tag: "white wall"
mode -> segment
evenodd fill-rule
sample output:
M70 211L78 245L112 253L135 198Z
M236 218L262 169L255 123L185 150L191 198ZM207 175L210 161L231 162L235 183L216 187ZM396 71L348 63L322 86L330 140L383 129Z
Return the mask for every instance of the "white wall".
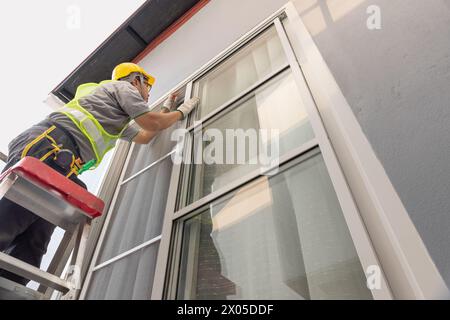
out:
M247 0L243 1L233 0L212 0L201 10L171 36L152 51L139 63L156 77L156 83L151 94L150 103L155 101L162 95L194 72L226 48L284 4L287 0Z

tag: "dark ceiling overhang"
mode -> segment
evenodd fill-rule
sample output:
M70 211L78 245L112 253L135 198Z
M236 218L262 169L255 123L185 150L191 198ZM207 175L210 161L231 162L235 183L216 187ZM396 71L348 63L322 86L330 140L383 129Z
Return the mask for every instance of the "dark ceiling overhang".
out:
M52 92L52 93L64 102L70 101L74 96L77 87L81 84L91 82L98 82L110 78L113 69L118 63L133 61L149 44L193 7L202 0L148 0L126 21L74 70L71 74L58 85Z

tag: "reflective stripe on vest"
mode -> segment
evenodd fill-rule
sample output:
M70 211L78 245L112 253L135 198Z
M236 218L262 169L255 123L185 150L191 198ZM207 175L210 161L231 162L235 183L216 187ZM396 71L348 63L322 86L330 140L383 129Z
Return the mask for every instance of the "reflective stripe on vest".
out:
M112 81L108 80L100 83L89 83L81 85L77 88L75 98L58 111L69 117L89 141L96 158L96 164L91 168L94 169L101 162L105 154L114 147L116 142L120 137L127 124L125 124L120 133L116 135L109 134L98 121L95 117L80 105L78 100L83 97L93 92L98 87L103 84ZM83 159L87 162L92 159Z
M101 159L107 151L114 147L115 143L119 136L104 137L93 120L87 115L77 109L66 106L59 110L71 119L77 126L83 134L87 137L90 142L97 159L97 164L100 163Z

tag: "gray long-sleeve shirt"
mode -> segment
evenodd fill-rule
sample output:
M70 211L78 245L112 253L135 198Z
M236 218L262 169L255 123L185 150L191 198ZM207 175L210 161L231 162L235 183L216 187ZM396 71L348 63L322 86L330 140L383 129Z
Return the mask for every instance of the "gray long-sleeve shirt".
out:
M104 84L94 90L91 94L79 99L80 105L92 114L99 122L108 133L115 135L119 134L125 124L143 114L150 111L147 104L142 97L137 89L127 81L115 81ZM86 162L95 158L90 142L69 118L63 114L55 111L48 116L51 120L56 122L67 130L72 135L80 150L82 159ZM136 136L139 131L138 125L127 126L120 138L129 141L130 141Z

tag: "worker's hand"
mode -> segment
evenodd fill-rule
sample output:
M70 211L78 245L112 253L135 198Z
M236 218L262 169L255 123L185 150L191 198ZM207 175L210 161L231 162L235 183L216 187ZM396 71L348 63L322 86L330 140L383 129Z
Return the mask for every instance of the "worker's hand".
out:
M194 97L189 100L184 102L181 106L176 109L181 112L183 116L181 120L186 118L189 113L197 106L199 102L199 98L198 97Z
M164 102L162 107L161 110L162 113L166 113L172 111L173 108L177 99L177 93L170 93L168 97Z

